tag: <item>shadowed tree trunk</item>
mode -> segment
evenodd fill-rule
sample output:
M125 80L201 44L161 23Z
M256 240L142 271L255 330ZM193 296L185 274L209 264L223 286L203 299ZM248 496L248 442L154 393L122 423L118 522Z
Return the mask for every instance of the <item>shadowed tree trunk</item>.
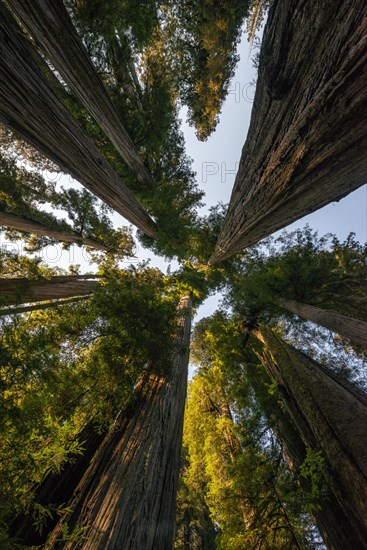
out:
M62 0L34 0L30 2L26 0L7 0L8 4L36 42L42 49L49 60L65 81L70 86L84 106L88 109L114 145L125 161L143 183L151 183L151 178L138 154L110 98L106 89L102 83L74 26Z
M312 511L313 518L324 541L327 546L328 550L353 550L357 548L361 550L367 549L367 542L360 537L359 533L354 531L353 526L346 515L342 507L329 487L324 487L318 503L321 509ZM300 475L300 468L307 456L306 447L301 437L289 415L283 412L277 404L272 412L276 418L276 435L282 447L283 453L291 470L297 473L302 487L304 487L306 492L310 492L310 482Z
M258 331L252 332L265 346L262 362L268 373L277 383L293 421L306 446L316 451L321 450L325 462L324 473L328 487L336 497L350 524L350 535L352 540L367 541L367 457L366 453L367 439L367 396L359 389L354 390L353 386L315 361L286 343L272 331L263 327Z
M14 306L6 308L0 308L0 316L16 314L47 309L53 307L65 305L78 302L84 300L88 298L88 296L79 296L77 297L63 300L51 301L44 303L38 303L33 305L25 306Z
M154 223L146 212L138 203L111 166L103 157L92 140L77 123L57 96L54 89L43 74L40 68L44 63L40 56L35 55L35 50L3 3L0 2L0 78L2 82L0 89L0 121L58 165L63 171L67 172L114 209L149 236L155 237ZM40 57L39 65L34 61Z
M318 0L275 0L270 10L262 41L258 79L251 120L227 214L211 262L215 263L229 257L279 229L333 201L339 200L367 181L367 134L365 130L367 122L367 38L365 30L367 25L367 0L322 2Z
M48 541L47 548L124 550L172 550L175 519L175 506L182 438L184 407L186 391L191 319L191 301L189 297L182 298L178 308L179 320L179 331L170 363L170 370L165 374L156 372L152 369L147 369L134 390L135 398L122 413L113 430L101 447L92 464L77 489L75 499L71 503L74 511L62 519ZM67 526L69 534L76 528L88 528L81 540L71 541L62 540L61 530Z
M21 232L31 233L48 237L62 242L79 244L95 248L95 249L107 251L112 249L97 242L92 239L84 238L80 235L74 232L68 233L64 231L59 231L33 220L20 216L0 211L0 226L3 226L11 228Z
M29 303L40 301L55 300L68 297L89 295L95 291L98 285L98 275L64 275L62 276L55 276L49 279L43 278L38 279L20 278L4 278L0 279L0 302L4 305L11 305Z
M300 468L307 456L306 446L291 417L287 408L281 405L284 396L281 386L275 395L270 395L268 390L271 379L263 372L260 378L257 365L250 365L246 364L246 375L254 392L256 400L260 405L269 421L270 428L275 434L289 467L297 476L299 482L306 494L310 494L310 480L300 475ZM367 545L357 533L353 532L352 525L331 489L325 485L320 496L318 503L321 509L312 510L311 515L326 545L329 550L352 550L356 548L367 549Z
M320 325L337 333L367 348L367 322L342 315L336 312L297 302L297 301L281 298L276 301L281 307L295 314Z
M89 422L84 428L78 436L78 440L84 449L83 454L77 455L72 463L66 463L60 472L50 472L41 483L33 489L35 495L34 499L34 503L49 508L51 514L46 516L41 532L35 527L33 518L31 513L27 513L19 514L12 523L8 531L9 535L23 545L28 546L39 546L45 544L48 535L56 525L59 518L56 509L67 504L73 493L86 471L92 459L106 435L106 430L101 432L97 430L93 422Z

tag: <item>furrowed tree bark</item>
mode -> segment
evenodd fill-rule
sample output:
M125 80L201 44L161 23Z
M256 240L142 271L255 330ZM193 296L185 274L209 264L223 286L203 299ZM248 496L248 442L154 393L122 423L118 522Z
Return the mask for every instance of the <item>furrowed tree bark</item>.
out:
M182 439L184 406L186 393L191 319L191 298L183 297L178 307L179 321L179 333L171 359L170 372L163 374L148 368L134 390L135 398L123 412L114 429L103 444L77 490L73 505L73 512L61 520L49 539L46 549L91 549L101 548L109 550L172 550L175 520L175 504ZM61 529L67 527L70 533L76 528L87 528L83 540L70 541L62 540Z
M358 534L354 532L353 527L336 497L328 486L324 488L319 500L320 510L313 510L311 514L326 545L329 550L353 550L356 548L363 550L367 548L367 544ZM300 468L307 456L305 443L289 415L282 411L278 404L275 404L273 411L276 421L276 435L282 447L283 453L291 470L298 474L300 485L305 488L306 493L310 490L310 482L300 475Z
M45 303L38 303L33 305L25 306L14 306L6 308L0 308L0 316L24 313L34 311L42 310L50 308L69 304L74 303L88 299L88 296L78 296L78 297L67 299L54 301L50 301Z
M66 82L72 89L80 101L91 113L125 161L137 176L140 181L151 184L151 178L123 124L106 89L101 81L95 68L75 28L62 0L35 0L31 2L27 0L6 0L10 7L45 54L48 59Z
M50 228L43 224L25 217L7 213L3 211L0 211L0 226L3 226L11 228L21 232L30 233L48 237L62 242L79 244L95 248L95 249L107 251L112 249L97 242L92 239L84 238L80 235L74 232L68 233Z
M95 275L65 275L61 276L55 276L50 279L42 278L38 279L20 278L4 278L0 279L0 303L7 306L12 305L65 298L77 296L83 296L92 294L97 289L99 276Z
M281 298L276 301L281 307L297 315L314 322L343 336L367 348L367 322L342 315L336 312L297 302L297 301Z
M292 419L285 403L281 405L284 397L281 386L276 395L270 396L268 390L268 384L272 381L267 376L259 379L257 367L253 370L247 366L246 373L257 400L268 419L270 427L275 434L290 469L297 475L299 483L304 489L306 493L310 493L310 480L301 476L300 469L307 455L306 446ZM353 550L358 547L363 550L367 547L364 541L353 532L352 525L331 489L325 485L319 500L320 510L313 510L311 514L320 534L329 550Z
M114 170L101 154L92 140L77 123L64 105L59 99L55 90L43 74L40 68L44 62L27 39L4 4L0 1L0 78L2 82L0 89L0 121L58 165L64 171L68 173L149 236L155 237L154 222L135 199ZM39 65L34 61L40 58Z
M38 486L34 488L34 502L42 506L50 508L51 516L47 516L41 532L35 527L33 517L31 513L27 513L19 514L12 523L8 531L9 535L23 545L28 546L39 546L45 544L49 534L56 525L59 519L59 514L55 511L59 507L67 504L73 493L89 466L93 457L106 436L106 430L99 432L96 428L93 422L89 422L80 433L78 437L79 442L83 445L84 449L83 453L77 456L73 462L65 464L60 472L50 472Z
M258 79L251 120L227 214L213 255L209 262L213 264L223 260L298 219L333 201L338 201L367 181L367 135L365 130L367 123L367 36L365 32L367 24L367 0L322 2L318 0L275 0L269 14L262 41Z
M360 390L353 391L353 386L334 373L323 367L309 357L286 343L273 332L263 327L252 332L265 346L262 362L269 375L278 383L278 389L282 394L291 417L306 446L316 451L321 450L325 462L323 470L328 487L336 497L351 526L351 539L367 541L367 457L366 453L367 439L367 406L366 395ZM361 548L365 548L361 542Z

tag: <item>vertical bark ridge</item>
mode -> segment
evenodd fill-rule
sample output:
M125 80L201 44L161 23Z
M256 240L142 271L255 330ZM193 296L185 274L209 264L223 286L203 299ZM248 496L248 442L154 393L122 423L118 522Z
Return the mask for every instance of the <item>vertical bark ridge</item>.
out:
M155 372L150 368L143 374L134 391L134 398L124 410L110 435L102 446L78 488L73 503L73 513L62 519L48 541L47 548L92 550L98 548L110 550L172 550L175 519L175 502L178 480L183 424L184 405L186 393L191 317L191 299L185 296L180 302L178 309L179 332L171 359L170 371L165 374ZM66 525L71 532L76 528L87 528L85 539L78 541L61 541L61 528Z
M84 238L80 235L74 232L68 233L64 231L54 229L36 221L25 217L12 214L2 211L0 211L0 225L6 227L22 232L35 234L48 237L55 240L68 243L74 243L92 247L99 250L110 251L111 248L88 238Z
M122 182L112 167L103 157L92 140L78 124L57 96L56 92L43 74L40 68L44 62L34 49L4 4L0 1L0 78L2 82L0 89L0 121L25 140L31 144L110 206L149 236L155 238L155 226L153 221ZM39 59L39 64L34 60Z
M365 0L322 2L318 0L275 0L269 14L262 43L258 79L250 124L229 206L211 263L222 261L279 229L333 201L339 200L365 183L367 179L366 135L367 113L365 107L367 100L367 5Z
M349 317L332 311L301 303L294 300L290 300L283 298L276 300L281 307L297 315L314 322L343 336L367 348L367 322Z
M328 549L329 550L343 550L359 548L363 550L367 548L367 543L355 532L351 523L335 495L329 487L325 487L319 500L320 510L312 510L312 515L320 533ZM300 434L291 418L276 403L274 413L276 426L275 431L277 437L282 447L282 451L291 470L298 473L300 485L305 488L306 492L310 491L309 481L302 477L299 473L300 468L307 456L306 446Z
M352 392L349 384L344 384L343 379L335 374L329 375L328 369L322 367L315 361L286 343L270 330L263 327L258 331L253 331L254 335L266 346L261 360L268 373L278 384L292 418L304 441L305 445L314 450L321 450L325 461L324 471L328 485L338 500L353 529L353 536L363 541L367 540L367 520L365 512L367 508L367 459L365 450L367 446L367 402L361 398L358 392Z
M109 138L121 156L138 177L140 181L151 184L151 178L123 124L112 102L106 89L101 81L75 28L62 0L35 0L31 2L27 0L7 0L7 3L25 27L36 42L42 49L46 56L65 81L73 90L81 102L90 112Z

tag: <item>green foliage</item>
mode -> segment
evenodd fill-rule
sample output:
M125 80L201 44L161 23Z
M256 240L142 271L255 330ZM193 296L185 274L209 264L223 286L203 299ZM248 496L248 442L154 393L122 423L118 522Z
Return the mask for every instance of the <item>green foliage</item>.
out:
M221 106L228 92L230 79L233 75L238 59L236 52L236 47L240 38L241 26L249 10L249 3L241 0L216 2L212 0L199 1L181 0L175 8L176 15L179 28L177 32L178 49L181 53L181 83L180 90L183 103L189 107L188 121L195 126L198 139L205 140L213 131L218 123Z
M307 454L305 459L300 468L300 472L303 477L310 479L311 483L310 495L309 496L308 510L311 512L315 510L320 510L321 508L318 502L322 491L324 480L323 471L325 459L323 458L321 450L317 451L307 448L306 450Z
M125 402L142 370L152 365L163 371L167 368L171 349L177 300L175 294L158 270L140 267L126 271L105 269L103 283L93 297L86 302L63 306L5 319L0 338L1 408L0 437L2 441L0 481L2 500L1 521L11 519L17 511L32 506L32 485L40 482L47 471L57 471L82 451L82 444L76 437L90 420L105 428L111 425L118 411Z
M188 471L187 450L184 448L182 460L183 465L181 474L180 483L177 499L176 536L174 546L174 550L185 550L188 548L197 548L203 550L215 550L215 540L218 530L210 517L210 512L204 498L203 486L198 490L190 481Z
M18 167L14 159L0 157L0 210L37 222L51 229L65 233L75 233L83 238L92 240L109 248L108 254L115 259L121 259L132 254L134 243L130 231L126 228L115 230L109 217L112 210L105 205L100 203L96 197L84 189L80 191L72 189L56 191L55 185L47 182L40 174ZM7 229L6 236L12 240L17 240L20 234L27 244L26 251L35 252L55 241L51 237L25 234L17 231ZM63 211L67 214L69 222L57 218L51 213L41 209L42 205ZM98 253L92 251L93 258L98 258ZM71 245L63 243L64 249Z
M284 461L281 450L272 430L274 425L271 413L278 397L269 394L269 380L263 368L250 363L256 359L255 354L243 351L244 334L241 323L221 312L217 312L212 316L199 322L194 331L191 358L200 369L190 384L184 431L184 442L188 451L188 463L182 473L185 491L203 495L214 523L219 529L216 538L216 548L224 550L241 550L245 548L277 548L286 550L293 547L314 548L315 536L310 519L306 512L305 496L299 488L297 480Z

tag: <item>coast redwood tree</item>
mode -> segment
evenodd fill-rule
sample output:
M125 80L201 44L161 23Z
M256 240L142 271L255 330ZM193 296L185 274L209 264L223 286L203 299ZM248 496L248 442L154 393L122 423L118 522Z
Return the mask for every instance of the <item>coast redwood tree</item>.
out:
M251 120L227 214L211 262L215 263L225 259L285 226L333 201L339 200L367 182L366 135L367 115L367 49L366 38L367 12L365 0L322 2L318 1L275 0L271 7L262 42L258 79Z
M0 212L0 225L9 228L14 229L20 232L30 233L43 236L46 236L52 239L63 242L79 244L91 247L100 250L109 251L110 248L102 244L97 242L92 239L86 238L74 232L67 232L51 228L34 220L28 219L28 218L1 211Z
M95 291L98 285L99 275L59 275L49 279L42 277L37 279L33 279L21 277L15 278L4 278L0 279L0 303L5 306L34 302L59 299L64 298L89 295Z
M106 89L102 83L92 62L74 26L62 0L36 0L32 2L21 0L9 0L8 4L49 60L65 81L70 86L81 102L92 114L96 121L104 131L123 158L140 180L146 183L151 183L151 178L136 150Z
M149 365L136 386L133 398L122 412L111 432L102 445L76 491L70 505L73 511L62 518L49 539L46 548L83 549L104 548L108 550L153 550L157 549L168 550L172 549L175 520L175 505L182 440L183 420L187 381L191 319L191 297L184 296L178 306L178 332L167 371L160 372ZM62 536L64 532L75 533L75 538L70 540Z
M358 531L353 527L354 522L346 515L345 511L330 487L323 486L322 491L318 498L318 506L313 509L311 514L326 545L329 550L344 550L348 548L354 548L367 549L367 544ZM284 456L290 468L298 477L300 484L305 490L308 495L310 492L310 480L303 477L300 473L301 468L307 457L307 449L306 445L289 414L283 411L277 399L272 404L272 410L268 412L275 418L275 426L274 430L278 440L281 445Z
M0 121L58 165L62 170L68 173L101 199L149 236L155 237L154 222L135 199L109 163L103 157L92 140L78 124L58 97L54 88L41 71L43 60L28 40L5 5L0 3L0 77L3 84L0 89Z
M294 300L290 300L281 298L276 301L281 307L295 314L320 325L337 333L359 344L364 347L367 347L367 322L349 317L333 311L301 303Z
M367 540L367 521L365 512L367 507L367 462L365 450L367 443L367 398L366 394L306 355L289 345L269 329L263 327L252 332L265 346L264 353L261 359L264 366L271 378L276 381L280 392L284 398L291 417L306 446L317 452L321 451L325 466L323 470L328 485L336 497L350 523L353 537L362 541Z
M103 440L106 435L106 430L101 430L91 421L85 426L76 439L82 445L83 451L74 457L72 462L68 463L62 467L60 471L48 473L39 485L33 487L34 497L34 501L33 505L48 507L49 512L46 516L41 530L37 528L32 513L28 512L19 513L10 526L8 532L10 536L16 540L21 541L24 546L40 546L46 542L47 536L57 523L59 516L57 512L58 508L63 506L72 496L73 492L83 476Z

